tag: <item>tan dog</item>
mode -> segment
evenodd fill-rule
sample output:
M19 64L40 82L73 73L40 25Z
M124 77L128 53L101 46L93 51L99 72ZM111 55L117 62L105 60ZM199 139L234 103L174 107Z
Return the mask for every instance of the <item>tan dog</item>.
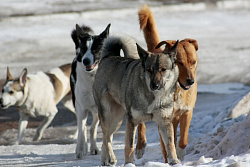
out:
M185 153L185 148L187 144L188 140L188 133L193 111L195 104L197 96L197 90L196 71L198 60L196 52L198 49L198 44L196 40L192 39L185 39L180 41L177 49L177 64L180 72L178 80L177 87L175 92L174 107L174 112L172 121L174 129L174 134L175 142L177 153L179 159L183 160ZM153 14L147 5L145 5L140 9L138 13L139 17L140 27L143 30L148 49L151 52L155 52L159 53L166 51L174 45L176 41L164 41L160 42L158 32ZM141 158L144 154L146 143L146 138L145 134L146 130L145 123L138 125L138 137L136 149L136 154L137 158ZM163 143L161 138L162 151L164 156L165 162L167 162L167 154ZM176 144L177 140L177 127L180 122L180 137L178 145ZM163 51L160 47L165 44L165 48Z

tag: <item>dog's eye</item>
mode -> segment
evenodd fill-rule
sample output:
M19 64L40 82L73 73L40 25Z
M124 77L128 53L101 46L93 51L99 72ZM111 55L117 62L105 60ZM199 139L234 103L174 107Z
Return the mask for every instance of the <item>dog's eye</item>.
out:
M176 63L181 64L179 65L183 66L183 63L179 62Z
M164 68L161 69L162 73L163 72L167 70Z
M194 65L196 64L196 61L195 61L191 64Z
M9 93L10 95L14 93L14 91L9 91Z
M153 70L151 68L147 68L147 70L150 74Z

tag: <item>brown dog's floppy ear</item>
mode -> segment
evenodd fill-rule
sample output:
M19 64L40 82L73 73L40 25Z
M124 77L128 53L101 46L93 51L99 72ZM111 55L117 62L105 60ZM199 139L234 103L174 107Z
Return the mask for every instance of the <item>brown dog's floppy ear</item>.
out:
M187 38L189 39L184 39L187 41L192 44L193 44L194 48L195 46L196 52L198 49L198 43L195 39L191 39Z
M161 47L161 46L165 44L165 46L164 51L168 50L177 42L173 40L168 40L166 41L162 41L154 48L157 49Z
M13 80L13 78L10 72L9 67L7 67L7 75L6 80L9 80L7 81L12 80Z

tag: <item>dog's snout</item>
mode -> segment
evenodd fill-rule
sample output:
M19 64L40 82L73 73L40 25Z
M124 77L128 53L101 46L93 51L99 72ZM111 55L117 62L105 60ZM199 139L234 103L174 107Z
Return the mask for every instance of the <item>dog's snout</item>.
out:
M157 90L159 88L159 84L157 83L151 82L150 86L151 88L151 90Z
M90 64L90 60L86 58L84 59L83 60L83 64L86 66Z
M192 77L191 79L187 79L187 84L190 85L194 84L194 79Z

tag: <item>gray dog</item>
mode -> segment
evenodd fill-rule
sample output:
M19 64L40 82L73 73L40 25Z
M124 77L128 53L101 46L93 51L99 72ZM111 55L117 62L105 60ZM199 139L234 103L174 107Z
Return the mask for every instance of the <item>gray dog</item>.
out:
M176 153L174 142L173 126L171 122L173 109L174 97L174 93L179 71L175 63L178 40L174 46L164 53L158 53L156 54L147 52L134 42L131 42L129 37L114 36L107 39L104 44L101 59L93 85L93 93L96 104L98 108L98 112L103 133L103 140L101 161L102 165L115 165L117 161L111 145L113 134L121 126L124 116L127 115L126 130L125 153L125 164L134 162L134 146L135 134L138 123L151 120L155 121L157 123L161 135L165 144L168 155L168 162L171 164L179 163ZM139 55L140 59L131 59L133 54ZM124 57L120 57L120 50L122 49L124 53Z

